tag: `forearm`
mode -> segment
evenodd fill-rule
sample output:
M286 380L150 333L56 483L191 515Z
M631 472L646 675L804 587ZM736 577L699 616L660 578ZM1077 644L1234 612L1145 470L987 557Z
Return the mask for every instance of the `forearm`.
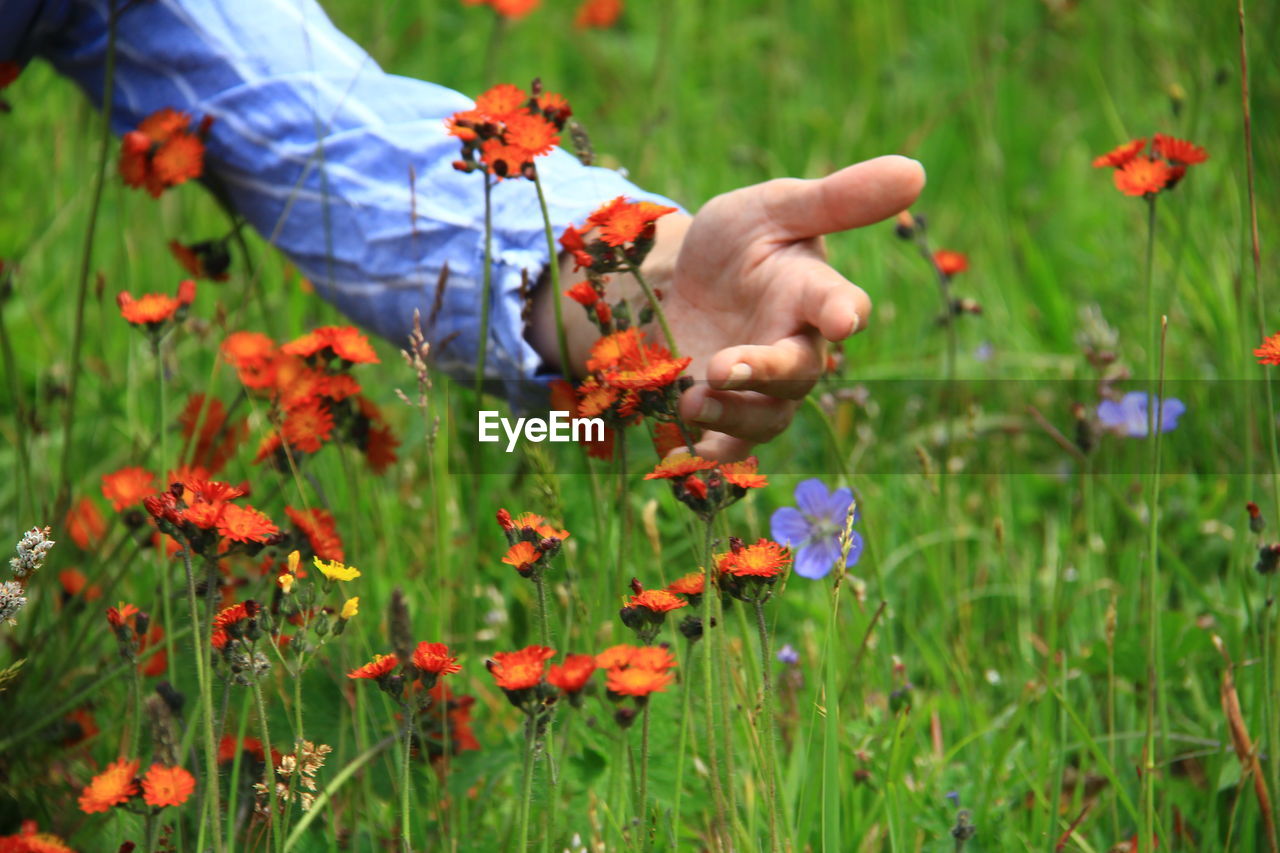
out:
M580 271L575 272L573 258L563 253L559 259L561 291L558 295L552 294L549 282L543 281L534 293L528 340L550 368L576 377L584 375L587 356L592 345L599 337L599 331L589 318L581 305L564 295L564 291L586 276ZM685 213L674 213L657 220L654 246L642 265L641 272L647 284L656 291L669 292L677 259L692 218ZM611 303L624 299L639 308L645 298L635 276L618 274L609 277L604 297ZM557 296L560 300L571 366L569 371L561 370L553 299Z

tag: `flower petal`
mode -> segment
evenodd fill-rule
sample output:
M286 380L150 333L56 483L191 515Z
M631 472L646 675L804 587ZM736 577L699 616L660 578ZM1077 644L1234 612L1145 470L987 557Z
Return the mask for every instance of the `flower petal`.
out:
M811 518L817 518L823 516L829 497L829 491L826 485L819 479L814 478L803 481L797 485L794 496L800 510Z
M810 579L821 579L829 573L839 558L839 549L834 540L826 539L801 549L795 559L794 570L797 575Z
M853 496L851 490L847 488L840 488L831 493L827 500L822 516L829 519L843 530L849 506L853 501ZM860 509L855 509L855 524L860 518Z
M794 547L802 546L806 543L811 533L811 524L800 511L792 507L783 507L776 510L771 517L771 538L780 543Z

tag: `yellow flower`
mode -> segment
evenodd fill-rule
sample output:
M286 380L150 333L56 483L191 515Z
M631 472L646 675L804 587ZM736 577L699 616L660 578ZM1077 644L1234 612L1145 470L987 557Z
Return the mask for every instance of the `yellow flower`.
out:
M314 557L314 566L330 580L346 581L353 580L362 574L356 567L349 567L338 561L323 561L318 557Z
M299 551L295 550L288 555L287 562L287 570L290 575L296 575L300 564L300 555Z
M340 613L340 619L344 620L348 620L358 614L359 597L353 597L345 601Z
M291 574L286 573L281 575L276 579L285 594L289 593L295 581L295 577Z

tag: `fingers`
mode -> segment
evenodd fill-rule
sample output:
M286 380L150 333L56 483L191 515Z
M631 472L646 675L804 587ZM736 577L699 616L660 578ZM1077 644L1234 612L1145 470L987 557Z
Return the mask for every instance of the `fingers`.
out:
M805 322L817 329L826 340L836 342L845 339L865 326L872 308L871 300L863 289L853 284L825 263L815 259L807 262L800 276L802 290L801 305Z
M781 179L766 182L749 189L760 192L769 219L791 239L804 239L864 226L883 220L911 206L926 183L924 169L917 161L897 155L889 155L858 163L817 180Z
M796 401L775 398L752 392L731 392L713 391L704 384L697 384L682 395L679 408L680 416L687 422L754 444L769 442L790 425L798 406ZM705 439L699 445L707 443Z
M730 462L742 460L751 454L753 444L747 441L733 436L718 432L706 432L693 450L694 454L702 458L719 462Z
M816 333L808 332L786 337L772 345L741 345L722 349L711 358L707 368L707 378L713 389L731 391L755 391L775 398L798 400L811 390L823 368L824 352Z

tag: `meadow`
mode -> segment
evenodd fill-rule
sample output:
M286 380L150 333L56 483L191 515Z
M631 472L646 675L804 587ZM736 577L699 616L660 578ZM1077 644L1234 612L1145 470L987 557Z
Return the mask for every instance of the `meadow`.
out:
M231 241L227 280L203 280L160 337L124 320L116 294L176 294L186 274L167 246L227 235L229 215L192 181L154 198L120 180L121 145L79 91L38 60L0 93L12 109L0 115L0 533L15 545L34 527L56 541L0 636L0 850L502 850L1277 851L1274 798L1280 794L1280 614L1275 603L1280 507L1276 382L1280 312L1273 259L1280 220L1280 68L1268 37L1280 29L1280 4L1247 4L1248 103L1242 101L1241 14L1234 4L1154 1L1128 4L725 0L632 2L609 28L575 27L575 2L551 0L515 21L482 4L329 1L325 10L386 69L477 95L496 83L543 83L569 100L600 162L693 209L723 191L777 176L816 177L877 154L903 153L925 164L929 183L910 217L828 238L831 263L873 296L870 327L845 343L789 431L757 450L758 470L702 467L657 479L653 421L627 429L608 462L569 446L478 444L474 413L504 403L401 356L410 343L312 331L348 323L256 232ZM262 450L284 404L257 388L236 333L260 333L364 397L335 400L332 441ZM851 490L822 520L822 536L857 559L814 580L797 573L799 553L768 550L778 512L816 494ZM1098 156L1155 133L1193 143L1209 155L1145 194L1125 195ZM164 495L163 471L217 461L216 481L251 486L243 497L194 477L168 503L114 500L103 479L131 467L151 472L149 496ZM1167 432L1117 409L1136 392L1183 403ZM201 505L239 507L200 533L182 513ZM714 566L717 593L700 595L690 579ZM267 536L250 503L282 532Z

